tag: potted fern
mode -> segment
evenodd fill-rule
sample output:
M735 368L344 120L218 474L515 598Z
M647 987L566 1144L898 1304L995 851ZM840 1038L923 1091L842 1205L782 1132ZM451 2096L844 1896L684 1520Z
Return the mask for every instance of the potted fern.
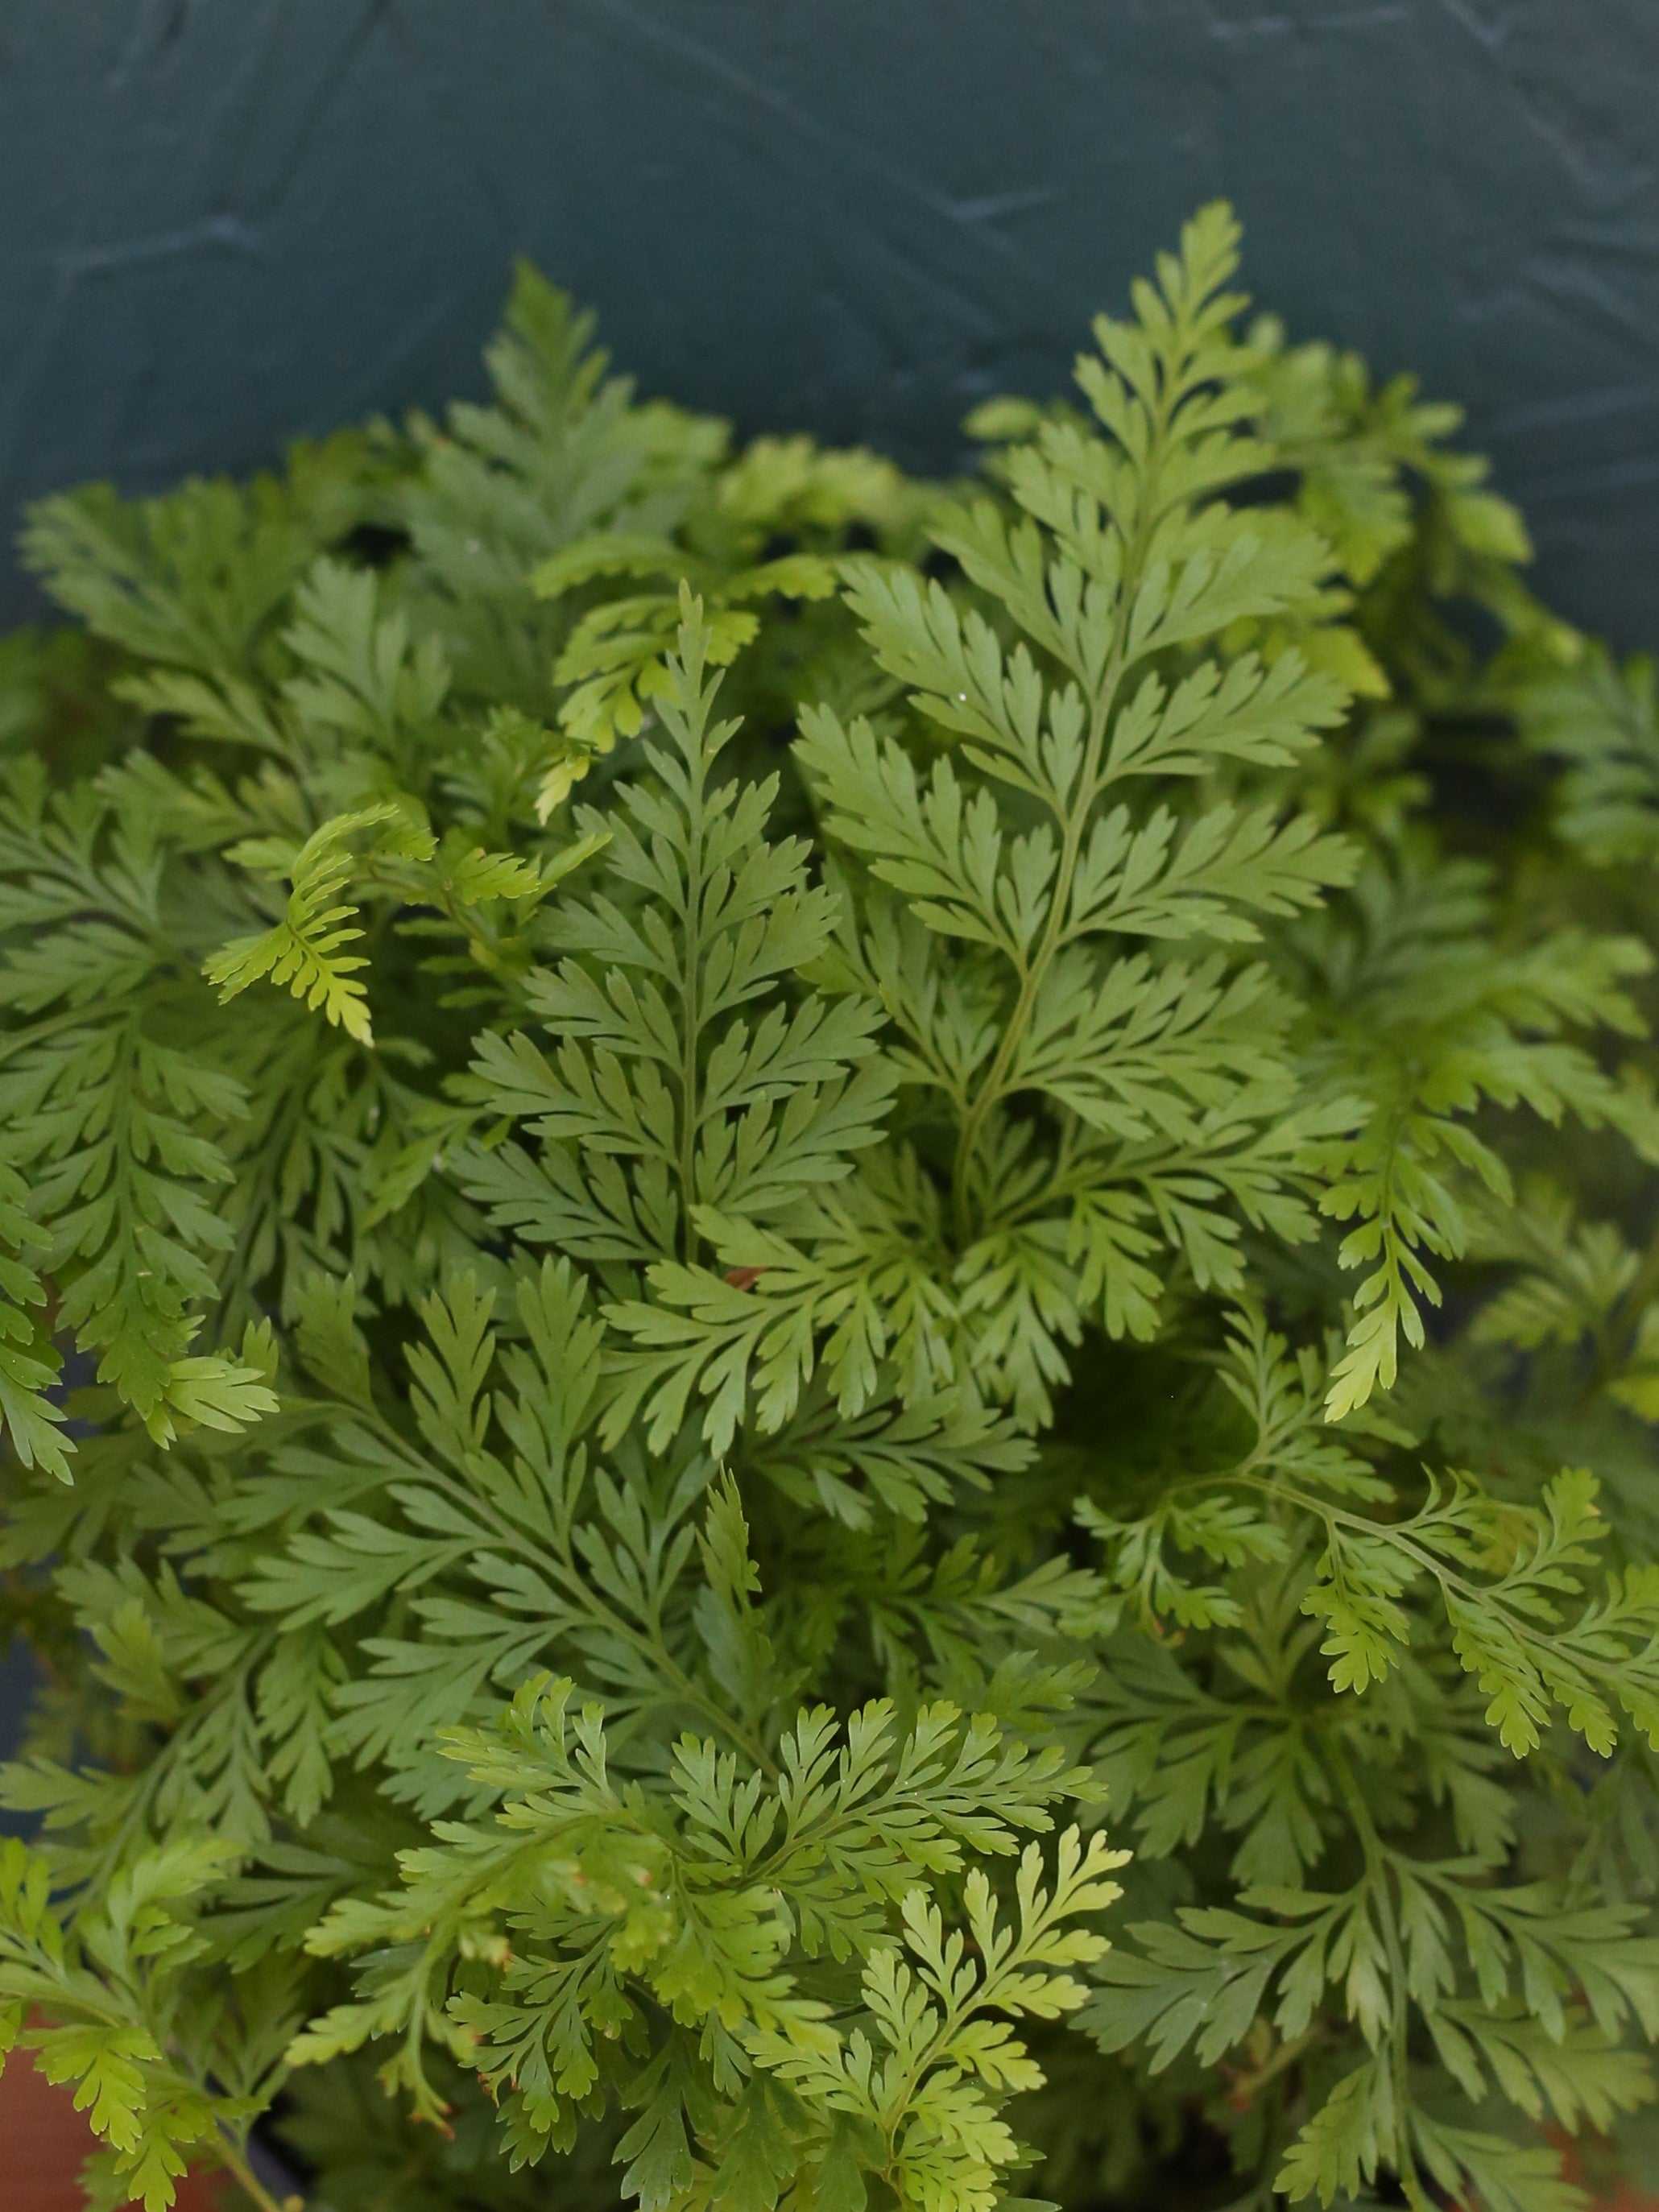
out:
M1565 2212L1564 2136L1615 2135L1649 2093L1659 1612L1651 1500L1659 1364L1650 983L1659 774L1651 685L1547 616L1522 585L1523 529L1415 389L1242 314L1231 216L1209 208L1079 362L1077 404L982 409L979 481L920 484L871 455L728 434L608 377L585 319L526 270L490 357L495 402L295 451L283 474L131 504L94 487L34 512L29 557L81 627L9 647L0 869L6 1601L52 1674L3 1798L36 1830L0 1854L0 2020L91 2112L91 2202L163 2210L193 2165L274 2212L250 2135L281 2149L312 2212L509 2212L551 2201L706 2212L1359 2199Z

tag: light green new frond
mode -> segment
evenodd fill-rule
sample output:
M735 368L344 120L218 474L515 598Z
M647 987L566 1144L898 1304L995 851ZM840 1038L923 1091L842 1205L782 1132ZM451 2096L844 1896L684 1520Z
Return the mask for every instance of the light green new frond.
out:
M1499 954L1484 941L1486 890L1478 870L1449 865L1427 881L1371 870L1357 892L1360 930L1346 943L1333 934L1322 958L1322 984L1343 994L1336 1036L1325 1054L1369 1106L1352 1135L1328 1149L1322 1212L1355 1224L1340 1248L1343 1267L1363 1271L1347 1354L1334 1372L1328 1411L1338 1419L1395 1377L1401 1340L1415 1349L1425 1342L1424 1310L1440 1302L1435 1263L1461 1255L1469 1242L1468 1190L1508 1202L1510 1182L1498 1155L1468 1120L1481 1103L1528 1109L1553 1124L1570 1114L1592 1128L1610 1125L1648 1153L1659 1145L1659 1123L1644 1091L1612 1078L1572 1033L1605 1025L1630 1035L1641 1024L1630 999L1630 980L1647 970L1650 955L1632 940L1564 932L1545 942Z
M927 2209L961 2205L990 2212L1002 2171L1017 2160L1020 2146L998 2111L1007 2094L1040 2087L1044 2078L1011 2022L1059 2017L1081 2006L1087 1992L1071 1970L1093 1963L1107 1946L1091 1929L1069 1924L1107 1909L1121 1893L1109 1875L1126 1861L1097 1833L1085 1846L1074 1829L1060 1838L1053 1889L1044 1889L1042 1852L1029 1845L1018 1868L1016 1923L1002 1922L987 1879L975 1869L964 1886L967 1934L951 1929L922 1890L912 1891L903 1902L904 1948L878 1949L865 1969L862 1999L869 2023L837 2034L816 2018L780 2029L760 2026L746 2038L751 2055L811 2107L852 2113L880 2144L880 2166L902 2203Z
M759 619L749 603L775 596L794 600L826 598L836 588L836 569L829 561L805 554L788 556L723 579L715 565L670 542L617 532L568 550L538 566L532 582L538 595L556 599L598 574L618 572L665 575L671 581L662 591L606 600L588 611L575 626L554 671L554 682L568 689L560 713L561 725L582 760L610 751L619 738L635 735L669 681L668 665L681 619L678 591L691 587L708 611L707 659L711 666L728 666L758 633Z
M369 848L398 857L429 858L433 840L391 801L334 817L318 829L291 856L272 854L291 887L283 919L262 934L232 940L204 963L204 971L225 1002L266 976L364 1046L372 1042L372 1027L362 970L368 964L365 957L342 950L363 938L345 891L361 858L352 842L366 831L376 832ZM258 865L266 856L243 851L244 860Z
M1517 1757L1535 1749L1552 1716L1559 1711L1595 1750L1610 1751L1617 1734L1617 1708L1650 1738L1659 1723L1655 1665L1659 1645L1659 1586L1645 1567L1609 1576L1598 1591L1587 1576L1603 1532L1592 1477L1568 1470L1551 1482L1541 1510L1498 1505L1465 1475L1431 1483L1426 1504L1407 1521L1365 1525L1340 1507L1322 1514L1326 1541L1303 1608L1325 1624L1332 1682L1360 1691L1390 1671L1412 1632L1402 1600L1422 1576L1437 1583L1455 1653L1487 1698L1487 1720Z
M531 580L538 598L556 603L573 597L577 617L554 671L555 682L567 689L559 717L580 775L586 762L640 730L665 687L679 622L679 592L689 586L707 611L709 664L726 666L757 637L768 602L809 603L831 597L837 585L836 549L853 526L883 532L900 528L926 500L888 464L865 452L820 451L805 439L763 438L708 475L684 509L677 532L614 527L576 540L537 566ZM595 580L624 575L646 586L586 605ZM544 793L550 805L568 772L556 769Z
M264 1369L220 1355L197 1355L175 1361L170 1370L165 1392L166 1407L177 1422L234 1434L263 1416L276 1413L279 1402Z
M448 1749L501 1802L495 1825L447 1826L439 1844L404 1855L402 1890L335 1906L311 1942L325 1956L372 1951L359 1969L361 1994L307 2030L289 2055L312 2064L380 2037L402 2038L386 2075L438 2116L422 2045L471 2052L492 2079L507 2126L529 2155L567 2135L572 2111L599 2080L595 2039L642 2031L641 1994L689 2027L710 2019L794 2086L798 2057L822 2068L830 2045L809 1964L820 1952L869 1958L866 1993L879 2008L893 1953L879 1948L898 1905L925 1982L951 2007L923 2063L971 2068L992 2087L1019 2079L1018 2054L975 2014L990 2007L1050 2017L1082 2000L1068 1969L1096 1956L1100 1940L1064 1924L1110 1904L1120 1854L1062 1838L1054 1891L1042 1888L1040 1858L1028 1850L1018 1874L1019 1934L999 1929L983 1875L969 1876L969 1917L984 1954L981 1989L952 1988L956 1961L915 1879L959 1864L963 1841L1005 1850L1008 1826L1048 1826L1047 1805L1067 1786L1054 1759L1031 1762L948 1707L923 1711L906 1738L883 1707L854 1717L842 1738L827 1712L802 1715L769 1776L704 1741L681 1739L668 1796L617 1777L598 1707L571 1716L568 1683L532 1682L493 1731L453 1734ZM911 2119L908 2097L890 2094L890 2130Z

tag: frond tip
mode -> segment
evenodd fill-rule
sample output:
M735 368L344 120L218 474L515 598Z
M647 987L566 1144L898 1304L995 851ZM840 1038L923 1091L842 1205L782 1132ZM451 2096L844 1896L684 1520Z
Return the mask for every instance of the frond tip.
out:
M233 939L204 962L204 972L224 1004L258 981L268 978L366 1047L373 1042L366 987L358 972L369 966L366 957L341 949L362 939L365 932L356 925L358 910L343 894L366 856L429 860L435 841L395 802L384 802L334 816L322 824L291 854L270 842L232 848L229 857L245 865L287 875L290 888L284 918L264 933ZM368 833L365 854L355 847Z

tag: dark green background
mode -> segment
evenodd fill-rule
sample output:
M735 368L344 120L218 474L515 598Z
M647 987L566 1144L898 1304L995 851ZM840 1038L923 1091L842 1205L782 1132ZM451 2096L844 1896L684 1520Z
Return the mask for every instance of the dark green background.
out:
M964 408L994 389L1054 390L1086 325L1199 200L1224 191L1246 218L1250 283L1303 336L1326 332L1469 404L1474 431L1534 520L1549 586L1571 614L1635 642L1655 633L1659 468L1659 0L4 0L0 8L0 507L94 473L149 489L193 470L248 468L291 434L478 387L477 355L517 250L599 308L611 348L647 387L732 414L744 429L803 425L934 466L950 460ZM0 601L26 603L13 574Z

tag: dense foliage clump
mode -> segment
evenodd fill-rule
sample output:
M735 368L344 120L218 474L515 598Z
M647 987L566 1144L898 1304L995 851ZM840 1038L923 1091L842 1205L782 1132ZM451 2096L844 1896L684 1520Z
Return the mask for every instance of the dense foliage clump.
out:
M1529 597L1522 526L1413 387L1241 316L1231 219L1208 210L1078 366L1079 404L982 409L981 476L957 487L634 400L558 296L526 272L491 356L494 403L295 451L283 475L129 503L97 487L37 509L28 555L77 628L15 638L0 654L0 1352L5 1602L50 1682L3 1798L31 1832L0 1854L0 2027L82 2096L102 2142L91 2201L165 2208L189 2164L221 2162L261 2205L254 2127L334 2212L490 2212L637 2201L646 2212L923 2212L1362 2197L1565 2212L1564 2136L1629 2132L1659 2014L1659 1118L1651 1031L1659 744L1650 670L1619 668Z

